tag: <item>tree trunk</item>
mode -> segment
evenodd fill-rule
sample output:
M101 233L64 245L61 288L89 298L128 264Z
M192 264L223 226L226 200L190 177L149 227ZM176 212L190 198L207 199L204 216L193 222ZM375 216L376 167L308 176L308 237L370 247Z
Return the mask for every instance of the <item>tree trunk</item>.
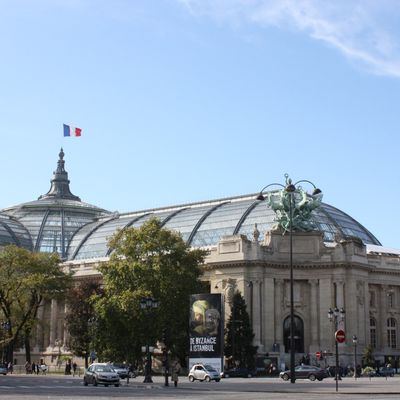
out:
M25 349L26 357L26 362L27 360L30 364L31 362L31 354L30 337L29 332L26 332L26 334L24 338Z

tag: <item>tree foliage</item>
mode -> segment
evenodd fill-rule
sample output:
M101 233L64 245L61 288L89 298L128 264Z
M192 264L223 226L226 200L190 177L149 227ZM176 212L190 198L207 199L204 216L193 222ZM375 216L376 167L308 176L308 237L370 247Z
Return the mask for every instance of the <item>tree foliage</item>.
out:
M101 296L102 292L99 280L87 280L80 281L68 291L66 299L67 301L67 310L66 317L67 327L69 334L69 340L68 347L72 350L74 354L85 359L85 365L87 368L90 351L94 346L94 338L96 331L96 316L93 304L97 296Z
M229 317L226 328L225 337L225 356L234 363L237 363L241 366L252 368L255 363L255 355L257 351L257 347L252 345L254 334L251 325L249 315L246 309L246 304L244 299L240 292L236 291L232 300L231 314Z
M112 253L109 262L98 267L103 275L104 295L96 301L99 339L97 349L103 358L115 358L132 362L141 357L141 347L147 344L154 345L157 339L161 339L163 328L167 328L170 345L173 352L183 360L186 354L188 339L189 295L201 291L201 284L199 280L201 273L199 266L208 252L199 249L193 250L186 244L178 233L162 228L160 221L153 217L138 228L128 228L117 232L109 242ZM159 307L153 310L145 311L140 308L140 299L151 296L159 301Z
M7 343L7 359L11 361L14 344L20 339L24 339L28 347L30 342L26 340L30 335L37 322L37 312L43 301L47 299L64 297L65 290L71 282L71 276L63 272L59 265L60 260L57 254L43 253L35 253L13 245L9 245L1 249L0 254L0 305L3 322L7 324L6 336L2 343ZM31 358L27 347L27 359Z

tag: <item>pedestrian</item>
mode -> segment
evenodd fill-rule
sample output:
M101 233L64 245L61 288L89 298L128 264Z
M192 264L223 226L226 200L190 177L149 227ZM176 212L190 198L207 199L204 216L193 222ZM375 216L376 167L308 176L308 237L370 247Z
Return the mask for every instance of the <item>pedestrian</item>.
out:
M27 362L26 360L25 366L26 374L30 374L31 370L31 365L28 360Z
M75 376L77 368L77 365L75 361L74 361L72 365L73 376Z
M34 361L32 361L31 368L31 374L35 374L36 369L36 365Z
M72 360L68 359L65 367L65 375L71 375L71 361Z
M174 363L172 370L171 376L173 383L174 381L174 386L177 387L178 383L179 375L181 368L181 366L178 360Z
M13 372L13 365L11 361L8 363L7 369L8 367L8 371L11 375Z

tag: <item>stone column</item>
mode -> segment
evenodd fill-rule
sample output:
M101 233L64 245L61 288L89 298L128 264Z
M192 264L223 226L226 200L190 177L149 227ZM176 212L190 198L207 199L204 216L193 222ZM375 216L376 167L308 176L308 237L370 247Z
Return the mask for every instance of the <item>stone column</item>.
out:
M387 286L382 285L379 290L379 303L377 309L378 313L377 324L377 348L383 350L386 345L387 347L387 320L386 316L387 304Z
M49 346L50 348L54 348L56 339L57 339L56 334L57 336L57 318L58 304L57 300L53 299L51 301L51 305L50 326L50 341Z
M344 290L344 281L340 280L339 281L335 281L336 289L336 307L340 310L341 308L345 309ZM345 327L345 319L344 321L340 321L338 324L338 329L344 329Z
M263 321L264 342L266 351L272 348L272 346L277 340L275 336L275 321L274 316L276 308L275 301L275 297L274 278L264 278L263 293L264 303L262 319Z
M70 335L68 329L67 330L67 325L66 316L68 312L68 306L67 302L65 302L64 311L64 316L63 321L64 319L63 330L63 343L65 348L68 344Z
M320 346L318 334L318 297L317 299L318 279L313 279L309 280L310 288L310 334L311 343L310 344L310 351L313 352L320 350Z
M283 305L283 297L284 279L275 279L275 288L276 292L275 305L275 341L280 344L281 352L284 348L283 333L283 321L282 317Z
M253 282L254 307L253 312L253 316L254 322L253 320L254 332L254 342L256 346L260 346L261 344L261 330L262 332L261 323L261 318L262 306L260 302L260 296L261 298L260 289L260 285L258 281Z
M321 351L325 351L327 350L334 351L334 340L332 324L328 318L328 314L329 308L334 308L333 287L333 283L330 277L325 279L319 279L319 296L320 306L319 311L320 341Z

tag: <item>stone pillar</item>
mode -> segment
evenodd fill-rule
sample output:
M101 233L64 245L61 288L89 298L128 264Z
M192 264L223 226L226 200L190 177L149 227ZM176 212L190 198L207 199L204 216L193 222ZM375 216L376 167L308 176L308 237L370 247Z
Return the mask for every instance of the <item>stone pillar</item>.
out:
M262 332L261 323L261 318L260 318L262 310L262 306L260 302L261 293L260 292L260 285L258 281L253 282L254 307L253 312L253 316L254 322L253 320L254 332L254 342L256 346L260 346L261 344L261 330Z
M275 336L275 321L274 316L276 309L275 301L275 297L274 278L264 278L263 293L264 303L262 319L263 319L263 326L264 338L263 342L265 345L266 352L273 348L272 347L273 343L279 342Z
M377 324L377 348L383 350L387 345L387 320L386 316L387 304L387 286L382 285L379 289L379 303L377 309L378 313Z
M284 296L283 292L284 286L284 279L275 279L275 288L276 292L275 305L275 341L280 344L281 352L284 348L283 331L283 321L282 316Z
M309 280L310 288L310 314L309 318L310 322L310 352L314 352L320 350L320 346L318 334L318 292L317 294L318 286L318 279Z
M320 337L320 341L321 351L325 351L327 350L334 351L334 338L333 334L334 330L328 318L328 314L329 308L334 308L333 283L330 277L325 279L319 279L319 298L320 302L319 315Z
M66 316L68 312L68 306L67 302L65 302L64 311L64 316L63 321L64 319L63 328L63 343L65 348L68 344L70 335L68 329L67 330L67 325Z
M53 299L51 301L51 305L50 326L50 341L49 346L50 348L54 348L56 339L57 339L56 334L57 336L57 318L58 304L57 300Z

